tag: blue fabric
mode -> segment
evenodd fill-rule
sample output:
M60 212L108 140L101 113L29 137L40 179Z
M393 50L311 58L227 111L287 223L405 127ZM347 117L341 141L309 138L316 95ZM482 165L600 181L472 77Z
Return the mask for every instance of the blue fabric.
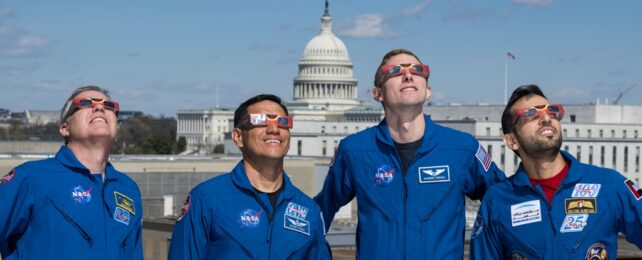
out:
M540 186L533 187L521 164L515 175L495 186L488 191L479 211L471 243L471 259L505 259L513 257L525 257L529 259L584 259L592 254L607 254L609 259L615 259L617 254L617 238L618 232L625 234L628 241L642 248L642 200L638 200L625 183L626 178L614 170L603 168L581 163L563 150L562 155L570 164L569 171L549 204Z
M196 186L190 193L189 208L175 226L170 247L169 259L327 259L331 258L328 245L325 240L323 220L319 208L312 200L291 184L285 172L283 174L285 187L278 199L275 210L271 206L267 194L255 192L250 183L241 160L231 172L211 179Z
M504 179L504 175L487 156L477 141L471 135L438 125L432 122L429 116L425 116L426 126L422 144L418 149L405 175L386 121L382 121L379 125L349 136L342 140L326 178L322 191L314 198L320 206L325 216L325 223L330 224L339 208L348 203L356 196L358 204L357 259L462 259L464 251L465 205L465 196L475 199L481 199L488 187Z
M140 191L132 179L113 168L111 164L107 163L104 184L99 176L94 176L79 162L70 149L63 146L53 158L25 163L15 168L11 177L5 176L0 188L0 251L3 260L20 259L143 259L141 239L142 225L142 209Z

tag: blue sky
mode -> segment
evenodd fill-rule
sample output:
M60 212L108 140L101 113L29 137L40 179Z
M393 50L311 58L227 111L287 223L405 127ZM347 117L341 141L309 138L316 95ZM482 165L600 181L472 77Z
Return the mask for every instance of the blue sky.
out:
M292 100L292 79L297 75L297 65L307 42L319 32L324 5L323 0L170 1L35 1L1 0L0 5L0 107L16 111L28 109L58 110L73 88L85 85L98 85L111 90L113 99L120 101L123 110L137 110L156 115L174 116L178 109L199 109L217 106L234 107L247 98L260 93L273 93ZM343 0L330 2L330 13L333 19L333 32L342 39L348 48L358 82L360 99L370 99L366 91L371 88L374 71L382 56L390 49L401 47L413 50L430 68L434 103L502 103L504 99L504 67L508 50L518 58L508 64L509 91L520 84L538 83L555 103L588 103L615 99L620 91L635 86L622 97L619 104L642 105L642 0L599 1L593 0L512 0L484 1L462 0Z

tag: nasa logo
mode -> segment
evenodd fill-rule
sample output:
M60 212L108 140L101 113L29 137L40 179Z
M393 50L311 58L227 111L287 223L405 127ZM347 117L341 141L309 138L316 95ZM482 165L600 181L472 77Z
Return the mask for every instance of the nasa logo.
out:
M393 181L394 177L395 168L393 168L390 166L386 164L380 166L375 170L373 178L375 186L380 186L378 187L387 186Z
M93 187L87 190L82 187L82 186L78 185L72 189L71 197L75 204L82 204L80 205L88 204L91 200L91 193L93 189Z
M262 211L258 212L252 209L244 209L239 215L239 220L241 224L241 227L253 228L257 227L260 223L260 217L262 213Z

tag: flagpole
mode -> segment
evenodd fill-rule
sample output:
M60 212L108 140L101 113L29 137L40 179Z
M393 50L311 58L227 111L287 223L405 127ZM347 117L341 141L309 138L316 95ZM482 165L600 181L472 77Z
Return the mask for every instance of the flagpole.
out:
M507 103L507 73L508 57L505 57L505 66L504 75L504 105L508 104Z

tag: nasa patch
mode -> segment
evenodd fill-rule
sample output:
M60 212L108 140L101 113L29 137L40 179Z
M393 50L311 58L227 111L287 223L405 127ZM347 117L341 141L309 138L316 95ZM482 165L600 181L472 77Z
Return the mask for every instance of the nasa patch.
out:
M0 179L0 185L8 183L15 178L15 169L12 169L11 171L2 177Z
M126 225L129 225L131 217L130 212L120 207L116 207L115 210L113 218L117 221Z
M263 212L262 210L258 212L252 209L246 209L242 211L241 211L239 215L239 221L241 225L241 227L249 228L253 228L257 227L260 223L260 217Z
M418 169L419 179L419 183L425 184L430 183L449 182L450 178L449 165L443 166L435 166L419 167Z
M86 189L84 188L80 185L77 186L72 188L71 197L75 204L79 204L81 205L88 204L91 200L91 194L93 190L93 187Z
M603 244L598 242L590 246L587 250L587 251L585 255L585 259L590 260L604 260L608 259L608 254L606 248L607 247Z
M594 198L598 196L601 186L601 184L583 183L577 183L574 188L572 195L572 197L587 198Z
M379 166L375 171L373 177L373 181L376 187L377 186L381 187L383 186L387 186L393 181L394 177L395 168L392 167L386 164Z
M560 230L561 233L572 232L581 232L586 225L587 225L587 221L589 216L588 214L574 214L570 215L566 215L561 227Z

